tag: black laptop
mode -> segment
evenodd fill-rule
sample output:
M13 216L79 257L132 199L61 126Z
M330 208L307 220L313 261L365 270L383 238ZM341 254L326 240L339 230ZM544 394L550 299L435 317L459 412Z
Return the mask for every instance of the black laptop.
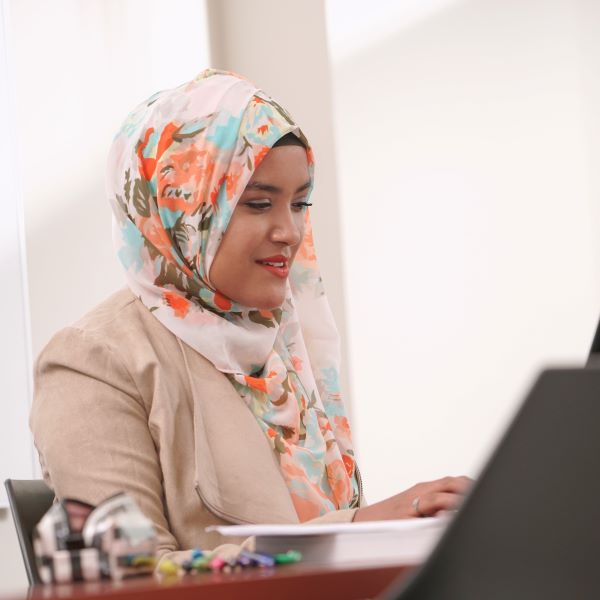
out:
M600 322L599 322L593 339L588 358L587 367L600 367Z
M540 375L515 418L462 507L428 560L410 580L401 582L383 595L384 599L413 600L572 600L600 598L600 368L548 370Z

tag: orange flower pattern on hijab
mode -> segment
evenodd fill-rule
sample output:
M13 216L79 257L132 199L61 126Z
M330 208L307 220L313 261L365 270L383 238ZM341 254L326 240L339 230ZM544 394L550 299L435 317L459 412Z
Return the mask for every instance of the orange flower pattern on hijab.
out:
M305 235L290 273L285 300L281 307L268 311L240 305L218 293L210 284L210 267L238 200L253 173L275 142L290 132L304 140L312 179L313 155L301 131L284 109L245 79L224 71L206 70L190 83L154 95L131 112L115 138L109 155L107 185L114 216L114 241L131 290L163 325L225 373L248 406L280 460L281 469L300 521L358 504L358 491L350 430L339 390L339 339L318 270L308 212L306 218Z

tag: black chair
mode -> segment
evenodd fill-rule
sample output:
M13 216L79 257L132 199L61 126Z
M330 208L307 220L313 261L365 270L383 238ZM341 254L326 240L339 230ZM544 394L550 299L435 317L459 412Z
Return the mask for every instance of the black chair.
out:
M53 503L54 499L54 492L41 480L16 480L6 479L5 486L19 542L28 579L30 585L42 583L38 572L32 544L33 529Z

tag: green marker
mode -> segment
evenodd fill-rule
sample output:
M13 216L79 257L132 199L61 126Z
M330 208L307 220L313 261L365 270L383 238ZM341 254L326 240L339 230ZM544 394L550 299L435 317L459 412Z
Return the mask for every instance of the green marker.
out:
M299 562L302 558L302 554L298 551L290 550L285 553L280 553L272 555L276 564L290 564Z
M195 559L191 561L191 568L196 571L207 570L211 569L209 568L210 557L202 556Z

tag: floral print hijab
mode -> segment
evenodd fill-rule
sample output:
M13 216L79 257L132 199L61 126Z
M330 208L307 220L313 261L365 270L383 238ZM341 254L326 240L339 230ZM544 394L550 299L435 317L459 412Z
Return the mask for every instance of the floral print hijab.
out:
M339 343L337 331L321 283L307 210L305 235L292 266L283 306L268 311L239 305L212 288L209 270L238 200L253 173L276 140L291 132L305 142L312 179L312 153L301 131L284 109L245 79L224 71L206 70L190 83L155 94L131 113L116 136L109 154L107 185L114 216L114 239L129 287L160 322L224 373L249 407L278 458L300 522L358 504L358 494L350 430L338 387Z

